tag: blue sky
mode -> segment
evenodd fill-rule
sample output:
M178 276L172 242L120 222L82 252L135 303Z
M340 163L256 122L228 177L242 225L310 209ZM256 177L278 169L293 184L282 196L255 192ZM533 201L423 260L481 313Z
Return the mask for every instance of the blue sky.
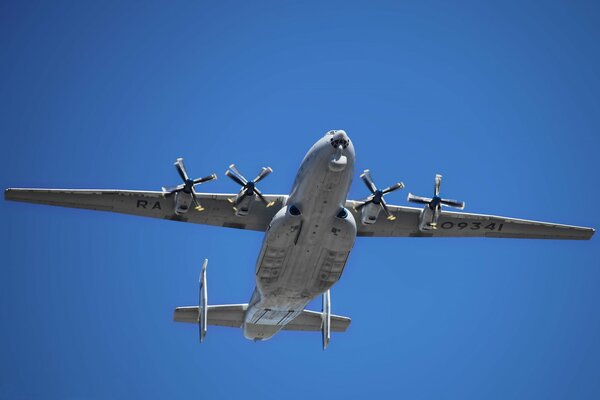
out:
M2 133L0 187L136 188L150 190L180 182L171 163L182 155L192 176L216 172L221 178L202 187L206 191L233 192L237 187L222 174L233 161L249 176L268 164L276 171L260 185L265 193L288 193L304 152L328 129L346 129L356 146L356 178L349 197L356 199L367 195L357 176L368 167L381 187L402 179L408 188L388 196L389 203L405 205L406 191L429 196L436 172L445 175L441 193L467 202L466 210L599 228L597 160L600 108L599 5L593 1L545 2L500 1L288 2L128 2L4 2L0 3L0 124ZM246 303L252 291L254 267L262 234L111 214L0 201L3 263L0 269L0 398L97 399L116 398L312 398L384 396L417 399L563 399L596 399L600 394L600 270L598 237L587 242L465 239L358 239L341 281L332 289L333 312L354 318L348 333L334 334L328 351L322 352L319 333L285 332L262 344L246 341L240 330L210 327L206 342L199 346L195 326L172 323L172 308L197 302L197 280L202 258L209 257L210 303Z

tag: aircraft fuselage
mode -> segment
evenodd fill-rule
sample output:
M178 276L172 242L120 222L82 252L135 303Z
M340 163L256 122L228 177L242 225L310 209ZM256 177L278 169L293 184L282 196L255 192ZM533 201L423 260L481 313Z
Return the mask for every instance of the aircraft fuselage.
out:
M244 335L251 340L263 340L271 337L297 316L313 298L323 293L339 280L356 237L357 227L353 216L344 206L353 176L355 155L352 143L343 131L330 131L312 146L303 160L286 204L273 218L265 235L256 266L256 286L246 312L244 324Z

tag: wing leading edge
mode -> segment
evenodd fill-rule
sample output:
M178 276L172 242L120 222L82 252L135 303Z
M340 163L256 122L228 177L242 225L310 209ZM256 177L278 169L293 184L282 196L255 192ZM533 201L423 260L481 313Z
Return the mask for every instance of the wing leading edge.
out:
M286 201L286 196L280 195L265 195L266 200L274 202L274 206L268 208L258 202L248 215L243 218L236 217L228 199L236 196L233 194L223 194L197 193L197 197L205 211L199 212L192 209L183 215L177 215L174 211L174 196L168 193L156 191L58 189L9 188L5 190L5 200L15 201L111 212L200 224L258 231L265 231L273 217Z
M379 217L376 223L369 225L358 225L358 236L387 237L473 237L551 239L590 240L596 230L592 228L558 224L490 215L442 211L438 221L438 226L437 230L419 231L420 208L389 205L390 212L397 218L393 221ZM345 206L354 213L355 219L360 220L360 213L355 211L353 207L361 203L356 201L348 201Z

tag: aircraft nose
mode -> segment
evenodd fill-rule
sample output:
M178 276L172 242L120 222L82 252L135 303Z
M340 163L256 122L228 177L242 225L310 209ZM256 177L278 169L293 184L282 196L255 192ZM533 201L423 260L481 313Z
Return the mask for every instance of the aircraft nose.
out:
M331 143L334 148L338 148L341 145L344 149L349 145L350 141L348 136L344 130L334 130L336 131L332 131L332 136L330 140Z

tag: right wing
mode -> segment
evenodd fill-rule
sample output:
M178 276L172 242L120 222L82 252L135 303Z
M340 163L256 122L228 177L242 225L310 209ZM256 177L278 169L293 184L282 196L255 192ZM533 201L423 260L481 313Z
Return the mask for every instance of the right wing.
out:
M287 196L281 195L263 195L268 202L275 202L272 207L266 207L260 202L256 202L249 214L243 217L236 216L228 199L237 196L232 194L197 193L197 197L205 211L199 212L191 208L187 213L180 215L174 214L174 195L165 192L151 191L59 189L44 189L10 188L5 190L5 199L15 201L75 208L105 211L185 222L259 231L265 231L275 214L285 203Z
M363 225L359 222L357 236L378 237L476 237L499 238L562 239L579 240L590 240L596 230L590 228L536 221L482 214L442 211L439 218L436 230L419 231L419 221L422 208L388 205L389 210L397 219L390 221L380 214L375 224ZM347 209L351 210L356 220L360 221L360 213L353 209L361 202L349 200L346 204Z

